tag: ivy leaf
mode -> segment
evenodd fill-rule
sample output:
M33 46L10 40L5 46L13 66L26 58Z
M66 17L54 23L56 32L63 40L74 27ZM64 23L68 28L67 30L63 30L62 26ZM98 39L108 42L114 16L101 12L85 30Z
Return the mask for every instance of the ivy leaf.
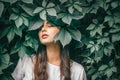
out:
M15 35L13 28L11 28L7 35L8 40L9 44L14 37Z
M67 15L62 18L63 23L64 21L65 23L70 25L71 21L72 21L72 17L69 15Z
M43 21L42 20L38 20L34 22L33 21L29 24L33 25L31 27L30 26L28 30L35 30L39 28L43 25Z
M38 7L33 11L34 15L36 13L38 13L44 9L42 7Z
M23 22L25 26L28 26L29 24L29 20L26 18L22 16Z
M69 44L72 38L71 37L70 33L66 30L62 28L59 33L55 36L55 41L58 41L59 40L63 46L64 47L68 44Z
M26 5L20 4L21 8L28 14L31 16L33 16L33 12L35 8L33 5L29 4L24 4Z
M87 28L87 30L93 30L94 29L96 25L94 24L90 24Z
M0 18L4 10L4 5L1 1L0 4Z
M18 36L22 37L22 30L20 28L14 27L14 31Z
M115 33L117 34L113 34L112 37L112 42L120 41L120 33Z
M15 21L16 26L19 28L23 23L23 19L20 17L18 17Z
M40 18L44 20L46 20L46 11L44 9L43 11L39 13Z
M76 4L75 3L74 8L80 12L82 12L82 8L78 5Z
M19 50L18 53L19 57L22 58L26 53L26 47L22 45Z
M33 0L22 0L22 2L26 3L30 3L33 4Z
M19 16L13 13L13 14L10 15L9 20L16 20Z
M57 16L56 11L54 8L49 8L51 9L47 9L48 14L52 16Z
M10 58L8 54L2 54L4 55L0 55L0 70L7 68L9 65Z
M2 0L0 1L8 2L12 4L18 1L19 0Z
M109 65L104 65L100 66L98 70L101 71L101 70L105 70L108 66Z
M75 30L69 29L69 31L71 35L72 38L78 41L81 41L81 34L79 30Z
M68 9L69 13L71 13L71 15L74 11L73 5L72 7L71 5Z
M50 8L55 6L55 4L51 3L50 2L47 6L47 8Z
M10 27L8 27L4 29L0 34L0 39L6 35L7 35L10 29Z

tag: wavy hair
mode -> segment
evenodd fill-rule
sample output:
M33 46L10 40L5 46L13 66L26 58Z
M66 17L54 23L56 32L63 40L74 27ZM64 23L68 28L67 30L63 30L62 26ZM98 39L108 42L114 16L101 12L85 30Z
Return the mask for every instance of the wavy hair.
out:
M45 46L41 46L41 48L40 46L36 55L36 58L34 66L34 72L35 80L48 80L47 65L47 58L46 47ZM63 80L71 80L70 64L69 51L67 46L63 48L60 44L61 53L60 51L60 55L61 60L60 67L60 80L62 80L63 77Z

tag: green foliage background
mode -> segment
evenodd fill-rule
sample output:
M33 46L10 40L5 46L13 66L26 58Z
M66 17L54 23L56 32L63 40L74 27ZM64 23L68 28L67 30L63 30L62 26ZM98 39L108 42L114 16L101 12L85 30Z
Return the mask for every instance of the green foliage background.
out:
M41 0L0 0L0 80L13 80L10 74L11 74L14 69L19 57L23 57L25 53L26 54L30 55L36 52L39 45L39 42L37 36L38 27L39 29L42 25L43 19L48 18L51 22L53 19L53 25L63 26L63 27L59 35L56 36L55 40L60 40L63 46L64 46L71 42L72 47L71 54L71 58L82 64L85 68L87 74L88 80L120 80L120 62L119 64L120 58L120 0L49 0L49 2ZM61 19L61 23L55 19L54 18L53 16L57 16L58 19ZM46 16L48 13L49 17Z

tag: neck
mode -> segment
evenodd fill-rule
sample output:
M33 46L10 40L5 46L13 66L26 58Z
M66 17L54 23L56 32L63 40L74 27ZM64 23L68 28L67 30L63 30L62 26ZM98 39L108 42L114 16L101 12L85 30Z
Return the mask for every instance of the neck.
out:
M59 66L61 61L60 56L60 48L59 44L55 43L54 44L50 44L46 46L47 56L48 62L52 64L57 65Z

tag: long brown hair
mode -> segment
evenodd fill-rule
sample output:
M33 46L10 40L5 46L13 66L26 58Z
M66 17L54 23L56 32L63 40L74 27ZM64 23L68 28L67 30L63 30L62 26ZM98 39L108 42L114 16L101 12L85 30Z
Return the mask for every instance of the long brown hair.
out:
M35 80L48 80L47 65L47 60L46 47L45 46L41 46L40 48L39 46L38 53L36 54L36 58L35 62L36 60L34 67L34 72ZM67 46L63 48L60 44L61 49L61 53L60 58L61 58L60 71L60 76L61 74L60 79L62 80L63 77L64 79L65 80L71 80L70 64L69 51Z

